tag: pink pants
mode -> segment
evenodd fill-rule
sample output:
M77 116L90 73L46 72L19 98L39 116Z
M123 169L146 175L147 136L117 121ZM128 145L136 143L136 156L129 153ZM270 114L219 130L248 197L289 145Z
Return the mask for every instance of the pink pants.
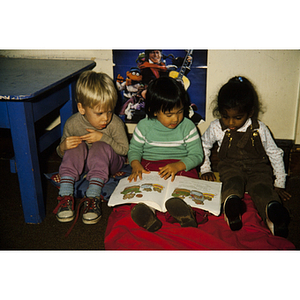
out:
M90 178L98 178L103 179L104 183L108 181L109 176L119 171L123 165L125 161L125 157L119 155L115 153L111 146L103 142L99 141L94 143L89 150L87 146L83 141L78 147L66 151L63 157L62 162L60 166L59 171L60 176L69 176L75 179L75 181L78 181L80 176L83 172L87 172L87 180L90 180Z

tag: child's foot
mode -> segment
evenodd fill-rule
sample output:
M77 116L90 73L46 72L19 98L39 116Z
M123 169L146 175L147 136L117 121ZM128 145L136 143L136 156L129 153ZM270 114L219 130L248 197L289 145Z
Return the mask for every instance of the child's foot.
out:
M181 198L174 197L167 200L165 205L167 209L167 210L173 218L174 218L180 223L181 227L197 227L198 225L195 218L193 211L189 205L184 202Z
M231 195L225 200L224 205L224 216L225 220L228 224L231 230L234 231L240 230L242 227L241 215L242 213L242 201L239 197L235 195Z
M88 224L96 224L100 219L102 214L100 204L100 199L96 197L94 198L90 198L86 197L82 200L84 200L84 210L82 218L83 223Z
M146 204L142 203L137 203L139 204L135 205L131 211L131 216L134 222L139 226L144 228L150 232L154 232L160 229L162 225L161 221L157 218L155 214Z
M57 198L58 202L58 204L54 210L53 211L54 214L56 214L56 217L58 221L63 222L69 222L73 220L75 216L74 213L74 200L73 196L69 195L70 196L60 196Z
M269 228L273 235L282 237L287 238L288 234L288 226L290 221L290 217L288 212L286 208L280 203L276 201L271 201L266 207L266 222Z

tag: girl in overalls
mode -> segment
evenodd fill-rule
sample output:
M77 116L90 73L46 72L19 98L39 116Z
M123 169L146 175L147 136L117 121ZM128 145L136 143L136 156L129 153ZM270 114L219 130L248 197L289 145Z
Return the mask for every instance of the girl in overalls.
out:
M218 170L222 184L222 198L225 220L233 231L242 229L242 215L244 207L242 200L245 192L249 193L257 209L259 214L266 223L273 235L288 237L289 213L280 201L289 199L291 195L285 191L285 185L286 175L283 160L283 150L277 147L266 125L257 119L261 107L255 90L249 80L240 76L231 79L220 89L213 115L218 118L213 121L203 135L202 140L205 159L201 169L201 179L212 181L216 180L210 165L210 150L216 141L218 145L219 159Z

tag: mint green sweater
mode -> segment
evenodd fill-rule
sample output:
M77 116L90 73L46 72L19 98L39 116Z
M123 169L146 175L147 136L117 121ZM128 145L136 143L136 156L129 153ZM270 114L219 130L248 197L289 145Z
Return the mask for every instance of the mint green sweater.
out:
M177 159L183 162L186 167L185 171L189 171L202 163L203 155L203 151L201 141L196 127L192 121L186 118L174 129L170 129L162 125L158 120L145 118L138 123L133 133L133 136L130 142L128 157L130 164L133 160L137 160L141 162L141 158L152 161L171 159Z

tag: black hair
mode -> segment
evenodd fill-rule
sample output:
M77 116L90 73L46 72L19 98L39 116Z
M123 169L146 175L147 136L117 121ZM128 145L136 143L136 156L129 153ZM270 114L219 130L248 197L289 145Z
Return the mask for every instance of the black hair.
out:
M145 110L149 118L154 118L154 114L160 111L165 112L171 111L174 107L178 107L183 106L185 113L184 115L187 116L190 104L190 101L187 93L182 83L170 77L160 77L150 82L150 83L147 89L145 103Z
M219 117L225 110L234 108L239 110L239 112L249 114L253 113L253 117L257 119L258 115L261 110L261 105L259 101L258 96L251 82L247 78L239 76L237 76L230 79L226 84L222 86L218 94L216 106L213 110L214 117Z

